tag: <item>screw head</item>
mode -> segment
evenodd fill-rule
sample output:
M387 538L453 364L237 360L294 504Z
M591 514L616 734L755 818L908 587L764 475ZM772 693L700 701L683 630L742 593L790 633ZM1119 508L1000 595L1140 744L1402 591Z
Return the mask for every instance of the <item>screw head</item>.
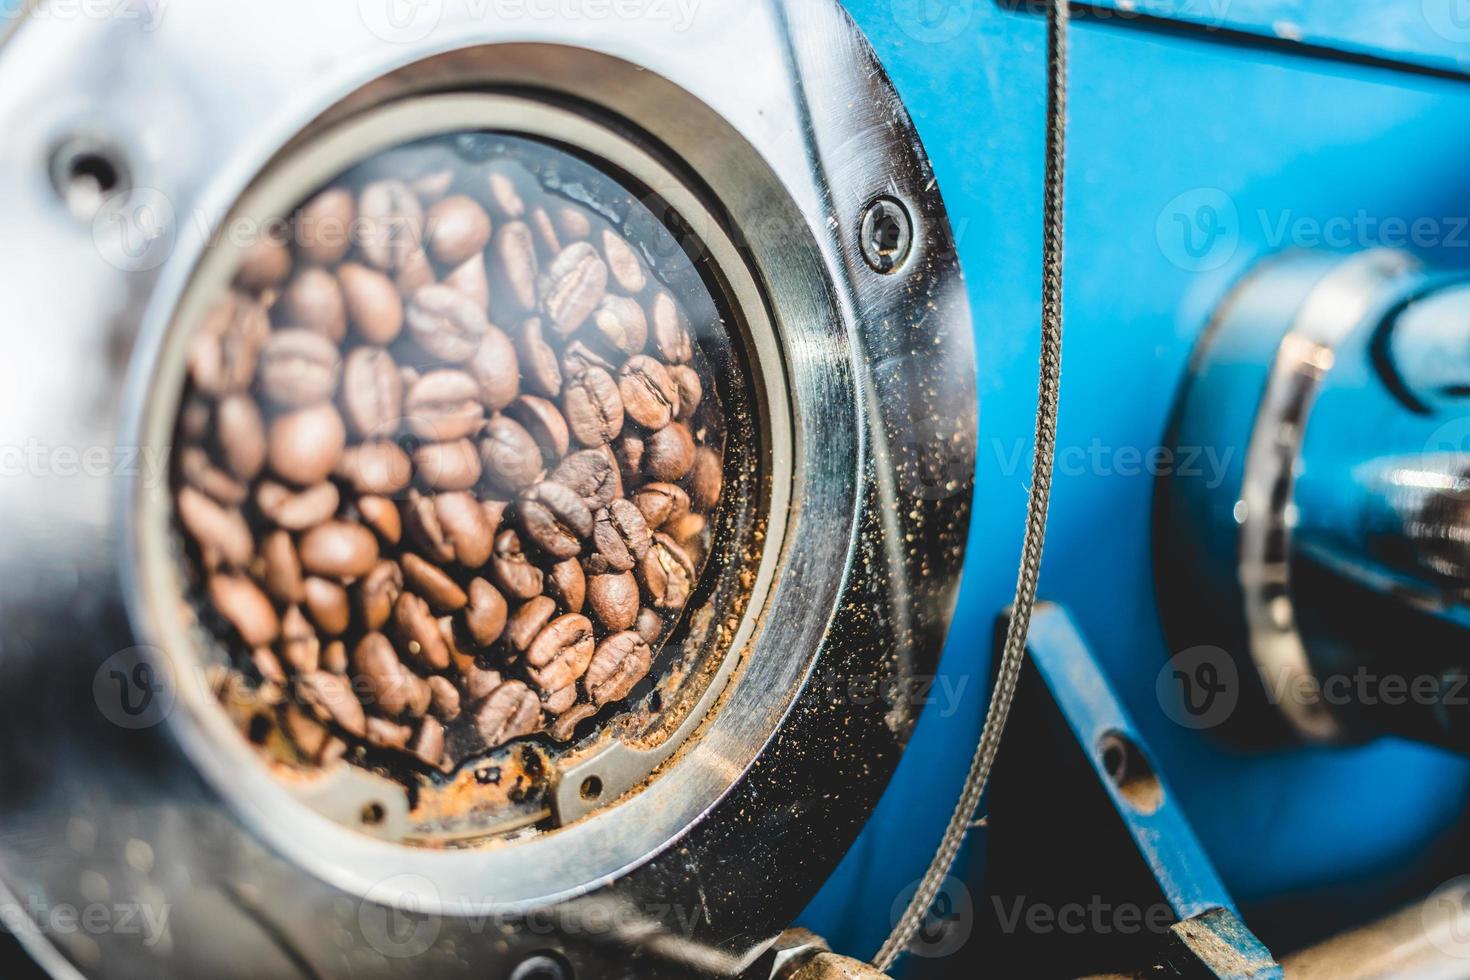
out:
M864 211L859 236L859 244L865 260L872 269L881 274L891 274L901 268L910 254L913 237L912 221L908 211L901 202L892 197L884 196L873 200Z

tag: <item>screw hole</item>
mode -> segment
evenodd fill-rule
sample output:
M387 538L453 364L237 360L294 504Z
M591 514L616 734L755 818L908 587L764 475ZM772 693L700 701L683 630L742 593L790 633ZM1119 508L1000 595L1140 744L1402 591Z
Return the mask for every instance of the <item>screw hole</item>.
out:
M1163 802L1162 785L1147 758L1137 744L1121 732L1111 731L1099 738L1097 750L1104 771L1127 803L1135 810L1146 815L1156 812Z
M566 959L558 953L546 952L530 956L519 964L511 975L511 980L573 980L574 972Z
M52 183L70 211L78 218L86 220L93 218L110 196L126 189L127 176L115 150L91 139L72 139L61 144L54 153L51 162Z
M583 800L590 802L598 800L604 792L604 788L602 780L596 776L588 776L582 783L580 787L580 793Z
M255 714L249 722L248 734L249 740L255 745L263 745L269 736L273 726L272 720L266 714Z
M380 825L386 817L385 808L377 801L364 806L360 814L360 820L363 825L370 826Z

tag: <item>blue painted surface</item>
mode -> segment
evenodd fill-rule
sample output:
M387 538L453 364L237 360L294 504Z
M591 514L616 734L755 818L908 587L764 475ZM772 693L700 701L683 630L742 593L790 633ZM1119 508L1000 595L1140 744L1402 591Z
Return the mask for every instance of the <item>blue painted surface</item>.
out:
M1169 721L1155 699L1155 678L1169 656L1157 619L1150 558L1151 477L1140 461L1160 440L1192 346L1214 304L1253 260L1290 245L1405 245L1394 219L1434 218L1441 230L1414 250L1445 266L1470 266L1470 236L1453 219L1470 213L1462 167L1470 145L1470 84L1379 68L1329 62L1198 33L1147 31L1115 18L1074 27L1068 213L1067 330L1059 465L1042 587L1042 596L1067 606L1156 756L1225 882L1242 904L1322 889L1328 906L1356 883L1385 888L1395 874L1428 873L1431 850L1454 829L1470 789L1470 762L1389 740L1361 748L1241 754ZM847 0L848 8L879 50L924 138L955 226L975 316L981 405L979 468L969 560L942 680L965 694L956 712L930 707L870 827L804 920L853 955L871 954L890 925L890 900L921 874L949 815L983 716L991 622L1012 594L1026 502L1038 342L1045 39L1042 19L979 0ZM1377 11L1388 23L1406 3L1356 1L1355 24ZM982 883L969 882L983 915Z

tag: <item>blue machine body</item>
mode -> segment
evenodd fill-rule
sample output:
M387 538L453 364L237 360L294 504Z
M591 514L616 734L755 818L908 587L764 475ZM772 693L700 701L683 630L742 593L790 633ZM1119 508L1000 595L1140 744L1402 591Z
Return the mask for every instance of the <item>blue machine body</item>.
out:
M1147 0L1141 18L1107 2L1080 14L1072 34L1065 343L1060 441L1041 596L1066 607L1131 716L1248 924L1252 909L1305 901L1324 919L1350 925L1408 882L1454 878L1453 846L1470 788L1470 760L1390 738L1361 746L1244 751L1172 722L1156 700L1156 678L1170 656L1156 604L1151 542L1155 472L1171 463L1157 455L1194 346L1216 306L1254 262L1289 248L1361 249L1381 244L1407 248L1442 270L1470 267L1466 178L1470 85L1458 72L1470 59L1470 17L1455 18L1454 0L1253 0L1226 5L1200 0ZM1038 352L1046 49L1044 20L1024 4L983 0L845 0L892 76L923 138L955 229L974 313L981 411L974 516L959 606L934 696L877 814L803 922L855 956L873 953L896 915L884 897L898 899L924 870L956 799L988 700L992 624L1013 593L1029 480ZM987 914L982 870L973 859L963 868L978 916ZM1205 479L1228 464L1201 446Z

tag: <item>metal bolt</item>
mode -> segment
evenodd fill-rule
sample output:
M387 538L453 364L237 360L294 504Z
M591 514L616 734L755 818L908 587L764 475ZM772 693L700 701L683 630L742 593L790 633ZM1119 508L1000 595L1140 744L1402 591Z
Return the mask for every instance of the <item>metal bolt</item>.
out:
M520 963L511 975L511 980L572 980L573 976L572 970L561 957L550 954L538 954L529 957Z
M895 198L884 196L876 199L867 206L862 218L859 243L863 256L872 269L881 274L892 274L904 264L911 250L913 235L912 222L908 210Z

